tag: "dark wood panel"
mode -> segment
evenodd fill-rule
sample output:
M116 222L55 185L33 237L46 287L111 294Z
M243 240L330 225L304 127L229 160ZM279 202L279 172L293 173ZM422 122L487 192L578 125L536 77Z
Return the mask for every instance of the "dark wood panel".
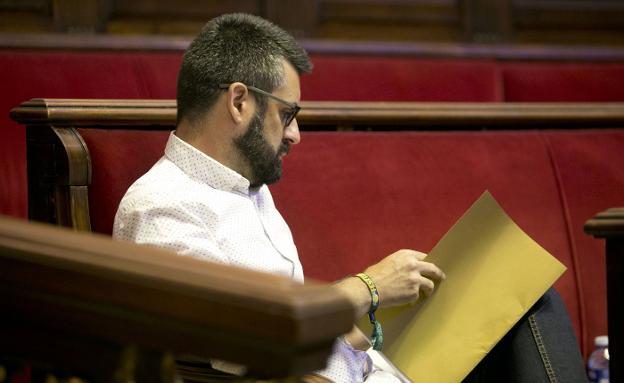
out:
M51 2L48 0L0 0L0 32L48 32L54 30L54 26L51 9Z
M202 1L184 0L176 2L155 0L139 0L135 1L115 1L111 15L106 27L107 33L120 34L138 34L191 35L197 34L208 20L221 14L233 12L242 12L256 14L262 14L261 2L257 0L246 0L236 1L230 0Z
M50 4L49 0L0 0L0 11L6 11L4 10L13 11L42 11L48 8Z
M459 0L459 4L462 17L464 38L466 41L490 43L503 42L512 40L511 9L510 0Z
M514 41L521 42L532 42L574 44L607 44L620 45L624 44L624 2L617 0L545 0L538 1L532 0L513 0L512 20L514 33Z
M312 36L317 38L336 39L420 41L456 41L461 34L458 10L453 0L433 0L407 1L403 0L385 1L361 0L326 0L319 1L318 14L318 23Z
M583 44L624 46L624 3L618 0L410 0L303 0L294 2L283 0L231 0L199 1L185 0L175 2L160 0L123 1L119 0L31 0L25 1L5 0L0 2L0 31L25 33L30 32L104 33L116 35L139 35L194 36L211 17L228 12L246 12L262 16L283 27L297 37L325 40L340 40L419 43L424 42L459 43L463 42L524 44Z

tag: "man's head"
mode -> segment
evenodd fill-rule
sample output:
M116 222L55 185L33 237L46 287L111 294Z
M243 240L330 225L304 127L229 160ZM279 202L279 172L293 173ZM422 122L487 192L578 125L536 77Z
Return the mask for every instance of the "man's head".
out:
M252 183L257 185L276 181L281 173L281 150L289 144L289 131L297 129L296 122L284 125L299 98L299 74L311 72L311 64L306 53L288 33L262 18L245 14L228 14L209 21L185 52L178 78L177 100L178 106L178 131L182 125L187 136L196 134L205 128L207 116L219 116L211 121L211 125L226 125L230 121L236 125L232 130L231 147L246 164L237 164L232 161L217 159L249 178ZM259 170L267 167L268 162L279 168L272 172ZM282 122L281 131L277 132L275 117ZM219 157L218 150L207 150L211 156ZM224 138L227 134L220 137L213 133L211 139ZM231 113L221 113L228 107ZM232 153L220 153L227 157ZM246 112L253 108L253 113Z

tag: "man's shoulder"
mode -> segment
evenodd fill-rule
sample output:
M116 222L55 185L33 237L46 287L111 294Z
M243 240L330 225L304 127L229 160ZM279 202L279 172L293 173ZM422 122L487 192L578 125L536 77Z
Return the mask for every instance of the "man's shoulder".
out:
M188 177L175 164L163 157L147 172L135 181L126 192L120 203L120 208L123 206L132 206L138 204L145 206L164 203L169 204L173 204L177 201L182 201L188 193L184 193L192 184Z

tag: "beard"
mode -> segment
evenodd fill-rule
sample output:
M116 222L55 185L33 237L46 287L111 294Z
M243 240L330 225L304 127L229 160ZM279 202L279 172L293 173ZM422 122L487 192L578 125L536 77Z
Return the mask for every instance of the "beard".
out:
M254 118L251 120L246 132L241 136L234 139L234 145L247 161L251 169L251 173L250 186L255 188L266 184L268 185L276 182L281 178L282 172L282 164L281 155L289 152L289 144L286 142L282 142L276 152L266 140L264 134L264 126L262 117L256 113Z

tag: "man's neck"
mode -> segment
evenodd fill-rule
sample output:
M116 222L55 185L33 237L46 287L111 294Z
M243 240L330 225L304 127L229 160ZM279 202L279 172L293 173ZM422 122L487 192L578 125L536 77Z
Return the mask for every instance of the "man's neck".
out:
M207 120L200 126L191 126L184 122L180 123L175 132L176 136L194 147L216 161L229 168L246 178L250 180L251 170L246 161L233 144L232 140L228 135L220 134L223 130L213 128Z

